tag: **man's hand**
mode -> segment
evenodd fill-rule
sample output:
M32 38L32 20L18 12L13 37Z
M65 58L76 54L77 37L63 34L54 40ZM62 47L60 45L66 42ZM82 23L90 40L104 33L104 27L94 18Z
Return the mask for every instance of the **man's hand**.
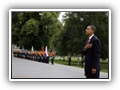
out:
M84 51L85 50L92 47L92 44L88 44L84 47Z
M93 67L91 73L94 74L96 73L96 69L94 68Z

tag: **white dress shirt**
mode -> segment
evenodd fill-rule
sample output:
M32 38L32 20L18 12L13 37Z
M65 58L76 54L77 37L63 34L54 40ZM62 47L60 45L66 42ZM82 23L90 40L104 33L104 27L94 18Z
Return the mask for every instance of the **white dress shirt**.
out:
M89 37L89 42L91 39L94 35L94 34Z

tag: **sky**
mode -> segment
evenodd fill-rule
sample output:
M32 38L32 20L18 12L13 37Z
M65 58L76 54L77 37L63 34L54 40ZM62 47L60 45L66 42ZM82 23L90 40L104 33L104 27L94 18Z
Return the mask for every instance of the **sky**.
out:
M65 13L66 12L61 12L58 19L59 19L62 24L62 17Z

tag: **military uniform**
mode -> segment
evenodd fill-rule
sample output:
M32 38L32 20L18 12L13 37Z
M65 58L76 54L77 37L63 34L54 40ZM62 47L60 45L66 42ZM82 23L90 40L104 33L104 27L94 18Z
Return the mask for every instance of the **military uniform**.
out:
M54 63L54 58L55 56L53 52L51 54L52 57L51 62L53 66Z

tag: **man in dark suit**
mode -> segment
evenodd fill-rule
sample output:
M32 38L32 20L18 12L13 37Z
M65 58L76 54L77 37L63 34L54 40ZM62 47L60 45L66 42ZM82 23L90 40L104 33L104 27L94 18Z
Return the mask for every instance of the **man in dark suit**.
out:
M88 36L88 40L86 42L85 46L83 50L83 54L85 55L85 72L86 78L99 78L100 70L101 70L100 59L100 50L101 44L99 40L95 35L94 37L95 30L96 32L96 27L93 25L89 25L86 30L86 35Z

